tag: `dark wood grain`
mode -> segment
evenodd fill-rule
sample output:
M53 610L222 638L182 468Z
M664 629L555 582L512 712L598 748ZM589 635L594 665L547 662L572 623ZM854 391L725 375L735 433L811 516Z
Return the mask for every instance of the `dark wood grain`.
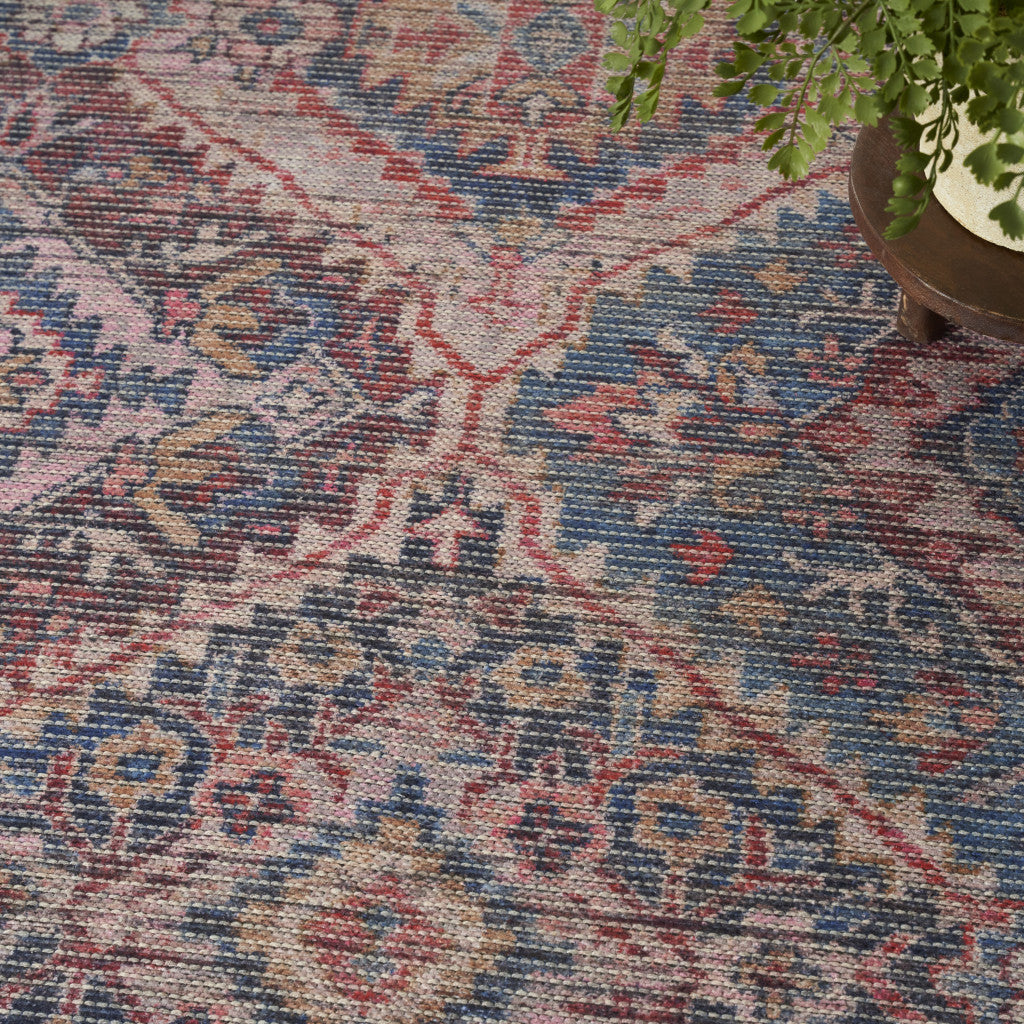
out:
M918 302L909 295L905 289L901 293L896 325L898 330L904 337L917 342L933 341L942 336L950 322L937 313Z
M889 242L881 236L890 219L884 208L890 196L900 150L885 122L875 128L864 127L859 134L852 159L849 186L851 205L856 222L870 248L904 292L897 326L908 339L918 342L933 340L944 326L943 319L993 337L1024 343L1024 255L986 241L965 230L935 200L930 203L917 228L902 238Z

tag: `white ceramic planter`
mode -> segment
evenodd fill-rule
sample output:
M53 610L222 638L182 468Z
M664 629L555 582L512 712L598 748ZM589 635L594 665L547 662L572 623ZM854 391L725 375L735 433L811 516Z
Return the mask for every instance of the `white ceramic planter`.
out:
M933 196L963 227L985 240L1015 251L1024 252L1024 239L1011 239L1003 233L997 222L988 217L992 208L1012 196L1011 190L997 192L990 187L979 183L964 165L966 156L986 140L982 133L961 114L960 119L960 136L949 168L938 176ZM922 116L924 121L938 114L937 107L933 113L931 109Z

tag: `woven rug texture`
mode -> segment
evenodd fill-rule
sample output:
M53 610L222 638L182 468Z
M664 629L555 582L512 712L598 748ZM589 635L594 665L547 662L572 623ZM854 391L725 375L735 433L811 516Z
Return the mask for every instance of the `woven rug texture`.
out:
M1024 1024L1024 350L960 330L920 347L895 333L896 288L859 239L845 196L854 129L842 130L806 180L787 184L767 169L747 100L712 98L713 65L731 52L723 14L672 61L657 121L610 136L600 60L609 25L587 2L491 0L1 0L0 30L0 1024L752 1024Z

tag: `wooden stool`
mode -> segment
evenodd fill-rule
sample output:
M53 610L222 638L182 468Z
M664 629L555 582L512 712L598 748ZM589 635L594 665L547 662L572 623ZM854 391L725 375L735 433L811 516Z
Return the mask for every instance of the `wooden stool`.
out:
M885 122L876 127L862 127L853 152L849 183L850 202L857 225L870 248L902 290L896 328L911 342L922 343L938 339L951 321L983 335L1024 343L1024 255L988 242L967 231L933 198L916 229L903 237L890 242L881 236L891 217L884 209L890 196L900 150Z

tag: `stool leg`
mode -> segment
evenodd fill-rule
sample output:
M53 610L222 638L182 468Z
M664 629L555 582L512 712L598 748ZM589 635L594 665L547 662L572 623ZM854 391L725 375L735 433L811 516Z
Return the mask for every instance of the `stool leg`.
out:
M899 310L896 323L897 329L904 338L915 343L926 343L938 339L945 331L949 324L945 318L924 306L915 300L904 291L901 291Z

